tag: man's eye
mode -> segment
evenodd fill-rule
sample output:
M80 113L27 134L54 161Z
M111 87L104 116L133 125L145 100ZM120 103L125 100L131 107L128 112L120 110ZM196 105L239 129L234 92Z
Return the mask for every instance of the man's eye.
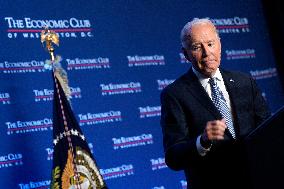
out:
M193 45L192 50L196 50L195 51L200 49L200 47L198 46L194 46Z
M209 43L208 45L209 47L213 47L214 45L214 43Z

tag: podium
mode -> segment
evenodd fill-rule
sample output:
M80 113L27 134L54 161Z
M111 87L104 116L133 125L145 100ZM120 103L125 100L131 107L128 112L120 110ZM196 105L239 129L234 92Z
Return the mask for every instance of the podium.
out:
M244 142L247 158L248 168L251 178L250 178L253 189L284 189L284 106L275 113L275 114L270 117L263 123L250 133L248 135L244 140Z

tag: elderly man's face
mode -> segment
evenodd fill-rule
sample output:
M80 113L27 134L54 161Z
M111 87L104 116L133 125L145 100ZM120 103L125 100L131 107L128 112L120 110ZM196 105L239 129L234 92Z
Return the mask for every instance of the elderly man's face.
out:
M197 24L192 27L190 38L188 40L188 45L186 49L182 49L184 50L185 57L193 64L194 68L204 75L208 77L212 76L216 71L220 64L221 58L221 45L220 40L217 35L212 25L208 24Z

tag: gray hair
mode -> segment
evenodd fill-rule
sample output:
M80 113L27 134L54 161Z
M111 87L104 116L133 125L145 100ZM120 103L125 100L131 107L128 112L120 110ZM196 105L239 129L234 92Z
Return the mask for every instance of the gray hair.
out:
M181 31L180 40L181 38L181 43L183 48L187 48L188 34L190 35L191 33L192 28L194 25L201 24L208 24L212 25L216 33L218 39L219 38L220 38L217 30L213 22L208 18L194 18L193 20L185 24L185 25Z

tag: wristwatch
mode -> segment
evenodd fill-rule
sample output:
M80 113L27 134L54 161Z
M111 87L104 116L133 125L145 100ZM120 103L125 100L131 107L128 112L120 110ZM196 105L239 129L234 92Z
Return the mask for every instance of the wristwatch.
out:
M211 148L212 144L212 142L213 141L209 140L204 141L202 135L200 138L200 143L203 148L207 149Z

